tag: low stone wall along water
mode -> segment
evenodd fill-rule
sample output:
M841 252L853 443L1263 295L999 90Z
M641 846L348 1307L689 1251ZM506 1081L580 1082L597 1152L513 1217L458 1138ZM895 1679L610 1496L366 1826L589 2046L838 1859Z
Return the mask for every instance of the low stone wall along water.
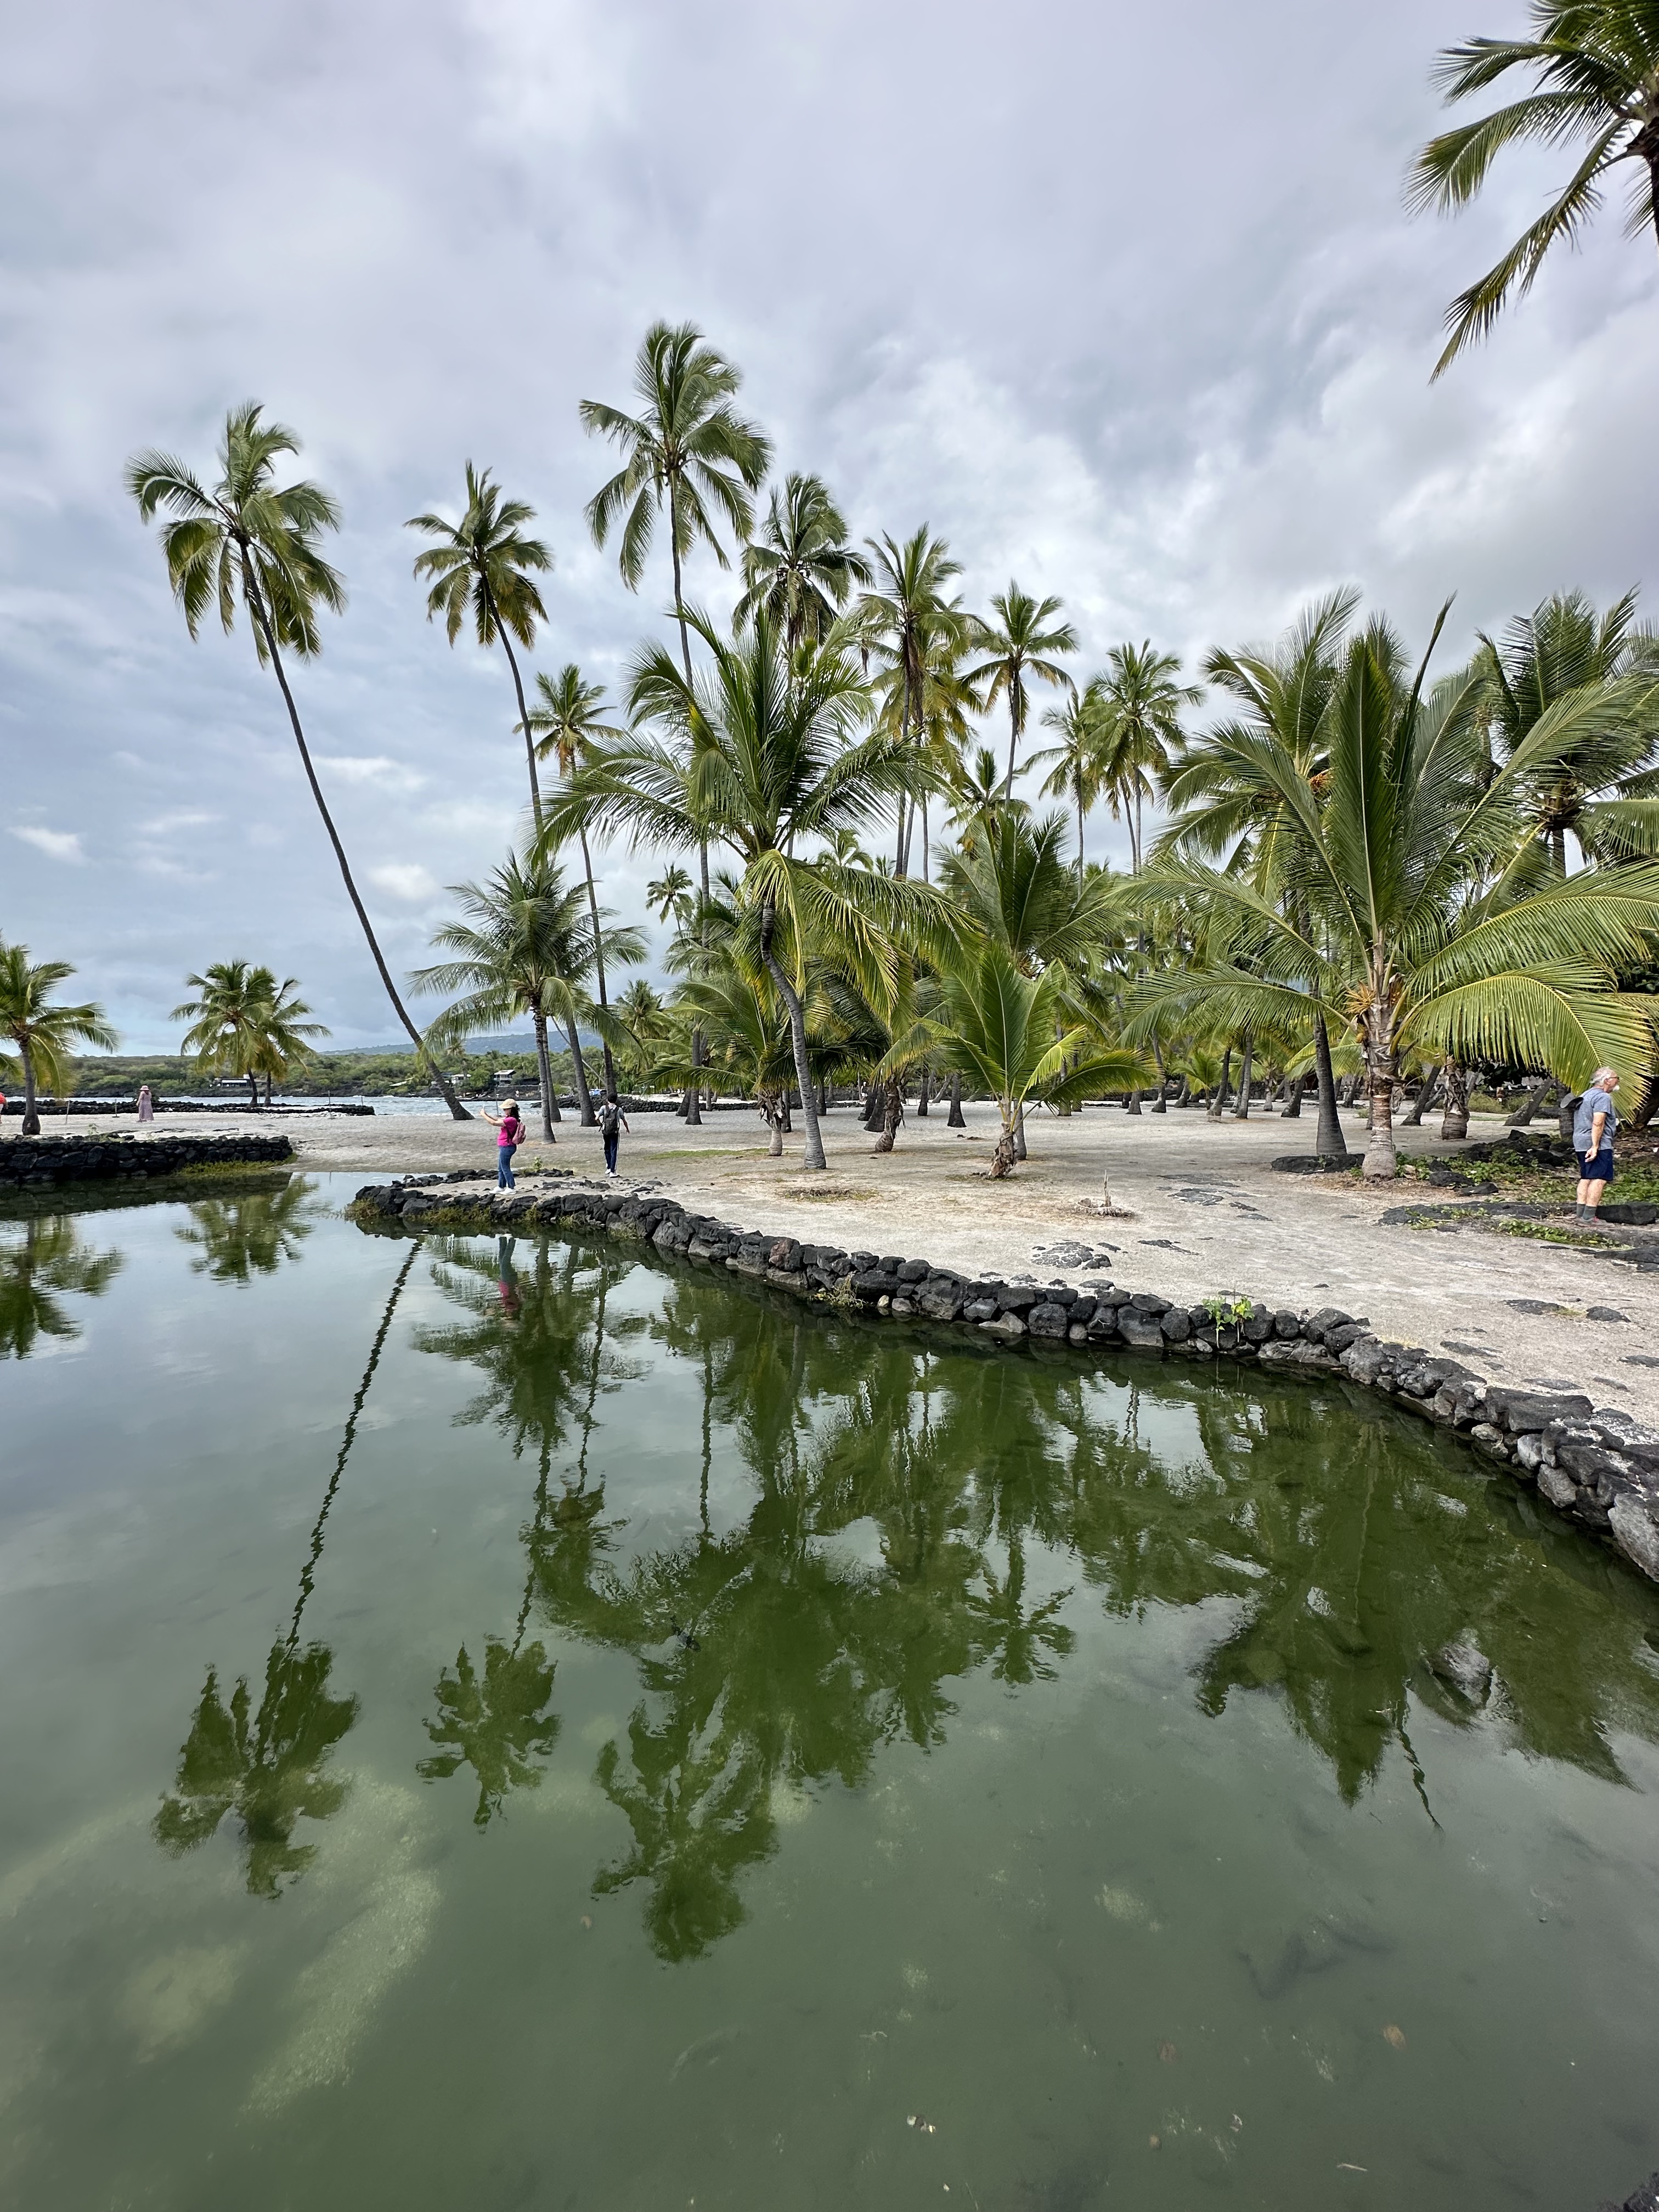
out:
M249 1134L228 1137L159 1137L109 1136L20 1138L0 1144L0 1195L92 1181L158 1178L199 1166L289 1163L295 1154L288 1136Z
M1650 1578L1659 1583L1659 1431L1615 1409L1595 1409L1586 1395L1543 1393L1490 1383L1457 1360L1378 1338L1364 1321L1328 1306L1299 1312L1243 1298L1189 1307L1102 1279L1080 1287L970 1279L916 1258L854 1252L744 1231L697 1214L654 1191L589 1184L561 1170L540 1178L542 1189L461 1194L441 1186L477 1180L471 1170L362 1188L351 1209L361 1222L459 1231L556 1227L606 1234L744 1275L807 1299L869 1314L970 1328L1002 1343L1067 1348L1073 1355L1127 1349L1160 1358L1254 1360L1271 1370L1339 1376L1381 1394L1468 1439L1474 1447L1536 1487L1551 1504L1612 1545Z

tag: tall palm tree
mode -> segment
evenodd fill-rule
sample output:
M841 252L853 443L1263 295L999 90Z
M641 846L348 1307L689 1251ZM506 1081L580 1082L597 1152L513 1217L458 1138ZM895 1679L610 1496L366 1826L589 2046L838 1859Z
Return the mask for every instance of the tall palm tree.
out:
M1206 904L1211 920L1209 965L1143 980L1146 997L1199 1008L1228 1030L1291 1023L1315 1010L1352 1030L1364 1054L1372 1109L1365 1174L1389 1177L1395 1172L1391 1098L1401 1052L1527 1063L1578 1082L1600 1063L1633 1065L1648 1046L1652 1002L1617 990L1618 972L1637 967L1659 921L1659 866L1645 863L1586 871L1539 888L1527 787L1534 777L1586 741L1606 703L1575 692L1553 706L1494 775L1480 718L1480 679L1465 672L1425 691L1387 625L1376 623L1350 644L1324 723L1328 765L1316 778L1276 736L1242 727L1211 737L1212 748L1231 755L1235 782L1280 810L1281 876L1265 884L1191 863L1164 862L1162 874L1179 896Z
M1148 640L1137 646L1128 641L1110 649L1107 667L1091 684L1103 728L1102 783L1116 796L1114 811L1121 805L1130 827L1133 872L1139 873L1143 859L1142 803L1169 770L1171 752L1182 744L1181 708L1196 703L1202 694L1198 687L1178 684L1179 656L1156 651Z
M41 1085L60 1097L65 1094L67 1067L76 1042L112 1051L119 1040L100 1006L89 1001L74 1006L54 1003L50 994L76 971L66 962L31 962L27 946L0 941L0 1034L19 1054L24 1084L24 1113L20 1133L36 1137L40 1132L36 1097Z
M1510 104L1434 137L1419 154L1407 177L1407 199L1413 207L1455 213L1478 196L1499 152L1510 144L1583 145L1583 158L1563 189L1490 271L1454 300L1444 319L1450 333L1433 373L1437 379L1468 345L1487 334L1513 291L1528 294L1552 247L1577 241L1620 164L1629 161L1627 235L1659 228L1659 12L1649 0L1531 0L1532 38L1471 38L1441 52L1432 74L1449 106L1483 92L1512 70L1524 71L1535 88Z
M1068 799L1074 808L1077 830L1077 874L1081 882L1085 866L1085 822L1102 794L1104 781L1103 757L1105 739L1097 679L1079 696L1070 696L1064 705L1044 710L1043 725L1057 732L1056 743L1031 757L1031 767L1049 766L1049 773L1040 787L1043 796Z
M973 635L970 620L945 587L962 571L945 544L924 525L901 544L888 534L866 541L873 557L872 586L861 595L854 618L858 643L866 659L872 654L880 665L875 684L885 699L890 728L896 714L897 738L920 745L925 726L930 668L938 675L942 659L952 668ZM896 874L908 876L909 854L908 793L902 787L897 795L898 815Z
M181 459L155 448L139 453L128 464L125 479L145 522L165 511L161 536L170 580L193 639L210 609L215 610L227 635L234 629L239 599L246 607L259 663L275 672L310 789L332 847L341 876L394 1012L457 1121L471 1120L442 1070L430 1062L422 1036L404 1006L363 905L313 763L282 656L284 647L303 660L320 652L319 610L343 611L344 583L320 552L322 533L338 528L339 507L323 487L305 479L279 489L275 481L275 462L300 450L298 436L285 426L263 421L263 405L247 401L228 413L220 450L220 478L209 492Z
M566 1027L585 1124L592 1121L577 1024L592 1012L585 988L595 963L595 941L581 888L565 884L561 870L551 859L510 855L483 885L466 882L448 887L466 917L441 926L431 942L453 957L416 972L411 980L418 993L460 993L431 1026L434 1048L446 1052L461 1046L467 1037L528 1013L534 1027L543 1086L543 1136L552 1143L552 1094L546 1043L547 1021L560 1018ZM607 942L613 957L626 963L644 957L641 933L629 928L610 930Z
M1204 662L1204 678L1237 702L1243 716L1210 734L1181 737L1164 776L1164 801L1174 817L1162 847L1173 854L1220 860L1231 873L1246 872L1259 887L1274 886L1299 914L1294 886L1285 888L1280 848L1295 820L1275 784L1265 784L1248 765L1241 775L1240 762L1254 758L1233 742L1237 736L1269 738L1290 757L1304 780L1322 789L1328 771L1328 714L1338 690L1344 640L1358 602L1358 592L1345 586L1306 608L1275 649L1216 650ZM1328 1024L1322 1009L1315 1007L1311 1018L1319 1103L1316 1151L1323 1157L1346 1158L1348 1150L1340 1120Z
M985 685L984 702L988 710L1006 696L1010 717L1010 749L1004 796L1012 797L1017 750L1025 726L1029 705L1028 678L1058 689L1073 690L1072 679L1054 657L1077 651L1076 634L1070 624L1055 621L1063 603L1052 595L1037 601L1012 580L1006 592L991 599L995 622L977 625L976 645L988 657L969 673L969 681Z
M741 418L731 404L741 385L741 373L714 348L693 323L672 326L659 319L648 329L636 357L633 380L641 411L634 416L600 401L582 400L578 411L584 428L614 442L625 457L624 465L593 496L585 511L595 544L602 548L620 518L619 568L628 587L637 591L659 514L666 507L675 607L687 683L691 680L688 623L683 594L683 562L699 541L708 545L722 568L730 565L720 537L721 524L743 538L752 527L751 499L770 465L770 444L757 426Z
M568 662L554 679L541 672L536 678L539 703L529 716L529 726L536 734L535 752L538 757L554 759L562 779L568 783L574 770L608 742L623 740L628 733L622 726L604 721L604 687L585 682L576 664ZM580 844L593 936L597 998L602 1017L609 1011L598 904L586 824L578 817L574 823ZM612 1051L601 1021L601 1042L607 1091L614 1090L616 1082ZM542 827L538 811L536 826Z
M626 836L635 847L684 848L704 834L729 845L741 864L741 922L752 966L764 968L788 1010L796 1073L806 1127L805 1166L824 1167L802 1003L822 945L829 943L875 1005L892 1001L898 976L893 930L942 931L945 910L921 889L805 854L842 828L857 829L884 799L916 775L912 750L879 732L854 741L869 696L848 653L832 646L791 653L764 611L734 641L720 635L704 615L690 617L712 659L703 679L690 683L663 649L647 651L635 667L629 708L641 732L574 777L570 794L549 812L554 828L562 805L585 811L590 825Z
M169 1018L192 1024L181 1042L181 1052L195 1056L198 1069L206 1073L228 1073L250 1083L250 1106L258 1106L258 1080L264 1076L268 1087L309 1056L309 1040L329 1035L325 1026L304 1019L313 1010L298 996L296 978L276 979L270 968L237 959L209 964L204 972L185 979L198 995L174 1008Z
M507 658L519 710L518 727L525 734L532 812L538 830L541 823L541 800L523 684L512 641L515 636L527 652L533 645L537 622L548 619L533 574L551 570L554 558L544 543L524 535L524 526L534 520L535 510L522 500L505 499L488 471L478 472L470 459L465 464L466 501L459 524L431 511L410 519L404 526L422 532L439 541L415 558L416 578L432 578L427 606L428 621L441 614L452 647L470 614L477 641L486 650L500 642Z
M872 573L869 562L848 543L845 520L824 483L817 476L791 473L771 494L769 514L758 537L745 547L743 562L745 590L734 611L733 628L741 628L762 605L782 632L792 653L805 639L820 644L847 602L854 586L869 584Z

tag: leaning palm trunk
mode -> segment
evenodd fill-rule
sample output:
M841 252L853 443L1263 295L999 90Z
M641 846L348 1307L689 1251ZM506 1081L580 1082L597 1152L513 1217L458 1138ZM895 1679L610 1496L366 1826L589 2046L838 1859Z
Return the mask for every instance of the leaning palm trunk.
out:
M547 1017L538 1008L532 1011L541 1093L543 1137L550 1144L555 1142L552 1123L560 1117L554 1097L547 1035Z
M962 1109L962 1079L959 1073L954 1073L951 1077L949 1112L947 1115L947 1127L965 1128L965 1117Z
M1469 1114L1468 1068L1453 1056L1448 1056L1443 1066L1446 1096L1440 1133L1443 1139L1459 1140L1468 1138Z
M1219 1120L1224 1112L1230 1091L1230 1079L1231 1056L1231 1047L1230 1043L1225 1048L1218 1079L1207 1109L1207 1117L1212 1120Z
M878 1153L890 1153L893 1151L898 1129L903 1116L903 1085L901 1078L896 1074L887 1082L880 1133L874 1149Z
M574 1015L566 1016L566 1031L573 1063L573 1080L578 1103L580 1127L588 1127L595 1126L597 1119L592 1100L581 1047Z
M248 570L246 598L263 637L279 685L311 792L331 842L345 887L394 1012L456 1121L466 1121L473 1118L459 1100L447 1077L431 1059L428 1047L409 1014L397 990L352 877L346 854L318 781L263 597Z
M1425 1113L1433 1099L1440 1081L1440 1069L1432 1067L1421 1082L1416 1098L1410 1110L1404 1117L1402 1126L1419 1127Z
M1253 1036L1247 1029L1243 1040L1242 1068L1234 1117L1243 1121L1249 1116L1253 1075Z
M1167 1073L1160 1043L1154 1038L1153 1050L1158 1075L1158 1082L1154 1103L1151 1110L1155 1114L1166 1114L1168 1110L1166 1096L1167 1084Z
M769 896L762 906L760 939L763 962L788 1010L793 1058L805 1129L803 1165L808 1170L823 1170L826 1164L810 1068L802 1000L772 948L777 918L775 902Z
M1346 1159L1349 1152L1340 1123L1328 1033L1322 1012L1315 1016L1314 1036L1319 1103L1316 1156Z

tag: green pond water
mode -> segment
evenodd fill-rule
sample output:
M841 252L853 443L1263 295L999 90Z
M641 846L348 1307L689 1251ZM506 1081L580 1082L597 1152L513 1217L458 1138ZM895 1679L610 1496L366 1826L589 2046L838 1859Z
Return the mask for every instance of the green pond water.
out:
M1346 1389L1133 1361L1101 1370L835 1319L601 1245L367 1236L339 1215L349 1180L300 1177L239 1194L0 1223L0 2203L20 2207L507 2212L507 2208L1051 2208L1593 2207L1659 2164L1659 1595L1438 1434ZM1428 1656L1466 1638L1496 1670L1478 1710L1436 1678Z

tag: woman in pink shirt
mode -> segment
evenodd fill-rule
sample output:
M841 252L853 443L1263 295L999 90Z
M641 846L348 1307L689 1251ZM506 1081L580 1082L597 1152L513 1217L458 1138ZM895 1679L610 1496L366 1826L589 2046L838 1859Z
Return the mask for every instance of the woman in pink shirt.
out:
M504 1102L504 1112L498 1116L485 1110L481 1117L497 1127L498 1188L511 1188L515 1187L512 1164L514 1154L522 1139L524 1125L520 1118L518 1103L515 1098Z

